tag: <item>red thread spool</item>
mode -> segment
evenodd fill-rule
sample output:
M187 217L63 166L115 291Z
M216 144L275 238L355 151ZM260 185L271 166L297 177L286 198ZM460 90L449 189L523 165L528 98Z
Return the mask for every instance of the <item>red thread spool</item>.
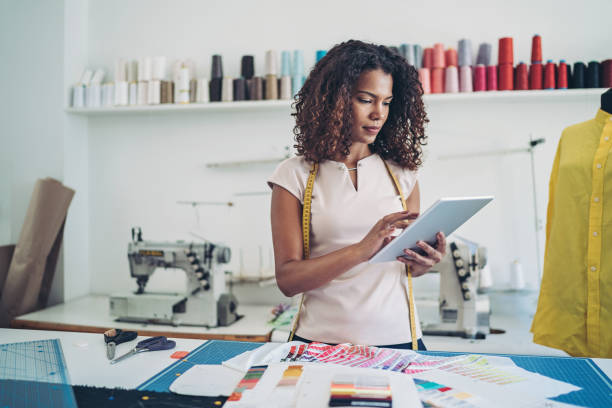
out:
M487 68L486 66L487 91L493 91L497 90L497 66L488 66Z
M484 65L480 64L474 68L474 91L486 91L487 89L486 76L486 68Z
M444 68L431 68L431 93L435 94L444 92Z
M456 50L452 48L450 48L445 51L445 65L446 67L453 66L458 66L458 55Z
M498 66L498 89L502 91L505 90L514 90L513 77L513 66L510 64L503 64Z
M601 62L601 86L605 88L612 88L612 59L608 59Z
M515 71L514 90L529 90L528 71L527 65L521 62L515 67Z
M567 66L565 60L560 60L560 63L557 69L557 89L568 89L568 85Z
M507 64L514 65L513 54L513 41L512 37L505 37L499 39L498 60L498 65Z
M529 89L534 90L538 90L542 89L543 68L541 63L535 63L530 66L529 73Z
M533 36L532 40L531 61L532 64L537 63L541 63L542 61L542 48L541 37L537 34Z
M445 62L444 45L441 43L436 43L435 45L434 43L433 54L433 67L436 68L444 68L445 66Z
M433 68L433 48L425 48L423 52L423 68Z
M544 83L543 88L546 89L555 89L556 82L555 73L556 69L556 65L551 61L553 60L548 60L545 67L544 72Z

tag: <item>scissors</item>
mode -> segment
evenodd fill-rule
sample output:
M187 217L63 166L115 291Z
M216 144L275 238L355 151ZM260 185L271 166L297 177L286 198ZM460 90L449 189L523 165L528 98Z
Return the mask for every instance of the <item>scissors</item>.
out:
M114 364L136 354L149 351L153 351L168 350L174 348L176 344L174 340L169 340L164 336L158 336L154 337L148 338L137 343L136 347L127 353L109 362L112 364Z

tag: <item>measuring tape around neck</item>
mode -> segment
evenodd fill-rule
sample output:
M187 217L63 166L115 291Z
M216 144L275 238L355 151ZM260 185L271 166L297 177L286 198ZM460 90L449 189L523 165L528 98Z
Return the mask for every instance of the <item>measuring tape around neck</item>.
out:
M310 171L307 182L305 192L303 203L302 218L303 246L303 259L308 259L310 256L310 247L309 243L310 233L310 221L312 197L312 193L317 172L318 172L318 163L314 163ZM301 310L304 300L304 293L302 293L300 299L299 305L292 326L288 341L292 341L298 324Z
M310 171L306 185L303 203L302 218L303 246L303 259L308 259L310 256L310 247L309 243L310 233L310 222L312 198L312 193L317 172L318 172L318 163L314 163ZM416 333L415 312L412 281L412 275L409 266L406 264L406 269L409 310L409 318L413 351L418 349ZM403 209L407 211L407 205L403 195L401 187L397 179L391 170L388 164L383 160L388 173L392 180L395 188L401 200ZM288 341L292 341L298 324L301 310L304 300L304 294L302 293L299 304L289 337Z
M409 309L409 318L411 334L412 350L418 350L415 319L416 321L414 301L412 279L412 274L409 265L405 265L405 268L407 280L407 285ZM397 192L400 198L404 212L407 210L407 205L400 185L398 180L391 170L387 162L383 160L388 173L392 179Z

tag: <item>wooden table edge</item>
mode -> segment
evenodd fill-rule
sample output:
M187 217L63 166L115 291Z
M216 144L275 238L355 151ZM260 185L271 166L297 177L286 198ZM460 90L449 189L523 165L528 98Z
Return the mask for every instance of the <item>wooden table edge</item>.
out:
M200 333L186 332L171 332L160 330L144 329L139 328L131 330L137 331L140 336L162 336L178 338L209 340L221 340L234 341L257 342L269 342L272 334L272 330L265 334L257 335L227 334ZM55 331L63 331L93 333L102 333L113 327L90 326L84 325L37 321L22 319L12 319L10 327L16 329L46 330Z

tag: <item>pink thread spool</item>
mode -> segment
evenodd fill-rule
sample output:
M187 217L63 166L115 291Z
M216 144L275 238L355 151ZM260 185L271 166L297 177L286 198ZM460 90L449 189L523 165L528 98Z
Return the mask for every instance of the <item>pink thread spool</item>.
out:
M473 92L472 74L472 70L470 66L463 66L459 68L459 88L460 92Z
M444 45L441 43L436 43L435 45L434 43L433 54L433 67L436 68L444 68L445 66L445 58Z
M418 70L419 80L421 83L423 89L423 93L426 94L430 94L431 92L431 87L430 70L427 68L421 68Z
M474 72L474 91L486 91L487 89L486 76L486 68L484 65L480 64L475 67Z
M459 91L458 76L458 71L456 66L448 66L445 70L445 84L444 88L446 93L456 93Z

